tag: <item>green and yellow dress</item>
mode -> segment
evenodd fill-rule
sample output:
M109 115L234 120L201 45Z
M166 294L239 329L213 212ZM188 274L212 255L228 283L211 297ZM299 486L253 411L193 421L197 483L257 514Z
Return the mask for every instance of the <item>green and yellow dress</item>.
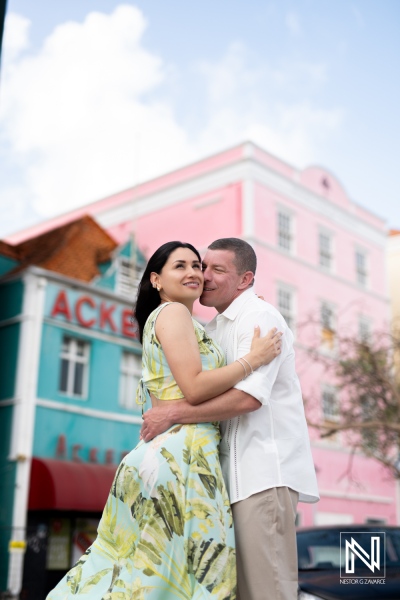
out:
M175 425L149 443L140 442L123 460L119 466L98 529L98 535L94 543L48 596L47 600L71 600L76 597L91 600L234 600L236 596L236 572L233 524L229 500L222 476L218 455L220 435L217 422L188 425ZM144 403L149 392L165 401L184 397L172 375L161 346L155 334L155 321L164 304L151 313L145 325L143 337L143 376L138 389L139 399ZM222 351L205 332L202 326L192 319L204 370L216 368L225 364Z

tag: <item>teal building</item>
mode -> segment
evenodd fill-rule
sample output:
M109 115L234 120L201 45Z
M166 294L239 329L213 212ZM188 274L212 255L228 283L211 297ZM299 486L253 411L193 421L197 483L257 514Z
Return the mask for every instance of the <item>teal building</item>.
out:
M141 408L136 405L135 392L141 369L141 348L132 314L132 306L144 260L131 242L120 248L89 216L15 247L0 242L0 346L3 354L0 363L0 467L2 473L0 491L0 592L8 591L27 600L41 600L92 541L118 462L137 443L141 424Z

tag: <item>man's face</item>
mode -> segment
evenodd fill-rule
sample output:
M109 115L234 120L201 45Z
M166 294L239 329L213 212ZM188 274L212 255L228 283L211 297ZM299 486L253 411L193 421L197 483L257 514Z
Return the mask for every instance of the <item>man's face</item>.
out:
M214 307L221 314L243 290L247 288L249 283L248 276L238 274L236 268L234 260L235 257L233 252L229 250L212 250L208 249L204 257L203 262L204 288L200 299L200 303L205 306Z

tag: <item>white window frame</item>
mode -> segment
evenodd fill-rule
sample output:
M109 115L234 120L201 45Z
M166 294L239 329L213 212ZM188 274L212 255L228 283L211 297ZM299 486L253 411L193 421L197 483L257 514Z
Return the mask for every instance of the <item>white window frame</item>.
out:
M136 391L138 383L141 377L142 371L141 356L135 353L126 351L122 351L121 357L120 368L119 401L119 406L123 409L131 411L138 412L142 409L136 403Z
M319 267L328 272L334 272L334 237L332 232L324 228L320 227L318 231L318 241L319 263ZM327 252L322 246L321 239L323 235L329 242ZM327 262L324 265L324 259Z
M281 313L292 332L295 333L296 325L296 296L295 291L293 287L283 282L278 282L276 289L276 305L280 313ZM280 303L281 294L288 294L289 298L289 308L288 310Z
M360 342L367 342L371 339L372 331L372 320L370 317L360 314L358 317L358 338Z
M121 255L117 257L117 265L115 289L116 293L130 299L135 298L138 290L138 288L144 269L140 267L129 257Z
M276 218L277 246L280 250L289 254L294 254L295 250L295 224L294 213L289 209L279 204L277 208ZM281 217L288 219L289 225L287 231L281 228ZM285 239L288 241L288 247L280 243Z
M369 284L369 277L368 252L364 249L356 246L354 256L355 263L355 267L356 281L358 285L364 288L368 288ZM360 269L359 266L358 256L363 257L364 259L364 269Z
M332 385L328 384L323 384L321 391L321 406L323 418L325 421L332 422L338 422L340 417L340 407L339 402L338 391L336 387ZM326 410L327 404L327 396L329 395L332 401L331 404L335 408L332 410Z
M88 396L89 366L90 362L90 343L83 339L64 334L60 354L60 366L59 389L60 394L77 399L86 400ZM74 366L78 364L83 364L82 385L82 393L78 394L74 392L76 371ZM68 362L67 383L66 390L61 389L62 364L64 360ZM78 353L79 345L83 345L83 353Z

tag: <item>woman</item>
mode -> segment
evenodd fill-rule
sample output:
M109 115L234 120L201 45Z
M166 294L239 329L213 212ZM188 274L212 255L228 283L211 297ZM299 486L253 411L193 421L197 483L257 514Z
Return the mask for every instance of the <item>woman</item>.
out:
M234 538L229 499L222 478L218 456L219 430L217 422L193 425L176 425L147 444L142 442L124 458L117 471L99 527L96 540L74 567L48 596L48 600L62 600L78 596L94 600L197 600L209 598L217 600L234 600L236 585ZM225 367L223 353L191 315L194 302L201 295L203 283L200 255L192 245L179 242L170 242L160 247L150 259L141 281L135 311L143 347L143 376L137 391L140 404L187 400L192 403L200 403L226 391L258 367L271 361L276 355L270 334L263 339L255 332L251 350L246 356Z

